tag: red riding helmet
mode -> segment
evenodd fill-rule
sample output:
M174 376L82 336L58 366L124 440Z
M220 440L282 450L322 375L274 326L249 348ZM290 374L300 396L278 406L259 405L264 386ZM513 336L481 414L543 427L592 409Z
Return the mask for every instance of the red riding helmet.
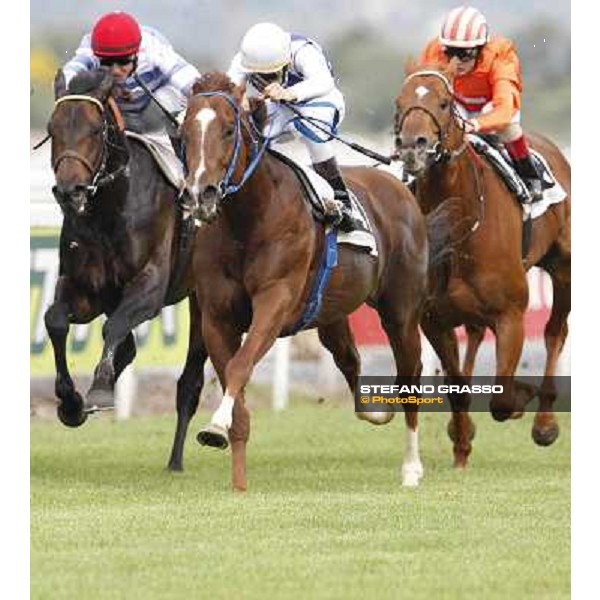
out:
M128 56L137 54L139 50L142 36L140 27L136 19L127 13L120 11L107 13L100 18L93 27L91 39L92 49L95 55L99 57L109 57Z

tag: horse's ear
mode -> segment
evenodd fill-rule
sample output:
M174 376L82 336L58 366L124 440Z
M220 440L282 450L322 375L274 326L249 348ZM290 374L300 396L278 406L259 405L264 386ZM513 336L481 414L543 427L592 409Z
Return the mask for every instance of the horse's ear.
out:
M449 79L447 80L453 81L455 77L458 64L458 59L452 59L443 69L441 69L442 73Z
M245 90L245 86L241 86L235 85L232 90L232 95L234 99L238 104L242 104L244 98Z
M58 99L66 94L66 81L65 76L63 70L59 68L56 73L54 80L54 96L56 101Z
M200 79L196 79L194 83L191 90L191 94L192 96L197 94L201 91L202 87L202 83Z
M249 98L249 112L256 127L258 131L263 131L265 127L267 120L268 114L267 107L264 101L260 99L256 98Z
M112 75L108 69L101 67L101 69L103 72L103 77L97 89L99 95L101 100L103 100L107 98L111 91L113 86L114 80Z
M405 75L408 76L413 73L417 71L419 67L419 64L417 60L411 55L410 55L405 62Z

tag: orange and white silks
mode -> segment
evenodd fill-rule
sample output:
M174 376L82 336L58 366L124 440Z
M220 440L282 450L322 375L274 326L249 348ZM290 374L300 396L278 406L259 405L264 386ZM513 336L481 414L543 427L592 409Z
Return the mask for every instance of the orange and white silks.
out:
M485 105L491 102L492 110L483 114L478 114L477 121L481 131L501 130L511 123L520 109L521 103L522 81L520 63L514 45L509 39L494 36L483 48L473 71L463 76L456 76L454 80L454 89L456 100L470 113L480 113ZM435 39L428 44L420 58L420 63L424 65L447 65L449 61L439 41Z

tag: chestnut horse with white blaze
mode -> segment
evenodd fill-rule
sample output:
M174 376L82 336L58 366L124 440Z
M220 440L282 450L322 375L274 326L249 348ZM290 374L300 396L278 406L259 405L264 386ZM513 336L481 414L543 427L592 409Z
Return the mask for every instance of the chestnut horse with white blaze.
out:
M465 135L461 120L454 108L452 69L435 66L411 66L396 102L395 132L397 152L408 172L416 176L416 198L426 215L448 197L455 197L462 205L462 219L470 225L471 233L453 241L455 251L444 267L424 314L423 329L440 358L446 375L457 380L468 380L472 374L475 357L486 327L491 328L496 335L496 376L514 376L524 343L524 316L528 303L527 269L535 265L542 267L551 276L554 296L550 318L545 329L547 360L540 390L517 381L505 387L505 393L491 402L492 415L498 420L521 415L524 404L537 394L541 400L532 431L535 442L540 445L551 445L559 434L552 407L557 395L554 378L558 358L567 335L567 319L570 309L570 165L557 147L550 141L538 135L528 135L531 147L543 155L556 179L566 192L565 200L551 206L533 221L529 249L522 261L523 208L492 166L476 154ZM454 442L455 465L466 466L474 430L468 413L469 397L451 397L454 412L448 430ZM457 343L454 327L466 325L469 341L464 372L460 369Z
M181 129L188 170L187 186L203 224L203 250L194 252L197 297L202 315L202 336L225 393L209 424L197 435L200 444L232 449L232 477L234 489L246 490L246 446L250 432L250 416L244 400L244 390L255 366L279 337L291 334L304 311L320 265L325 245L325 228L315 222L305 199L302 186L292 170L267 152L261 153L265 140L256 134L263 129L266 112L263 102L254 103L252 114L242 109L242 92L222 73L208 73L195 85ZM322 308L307 327L317 328L321 343L329 350L353 393L359 377L359 358L347 317L365 301L378 311L392 347L398 376L419 376L421 371L419 326L427 283L428 247L426 223L412 194L396 177L373 168L352 168L343 170L348 183L364 207L375 230L378 257L349 246L340 245L337 265L333 270L323 296ZM408 428L407 451L402 470L404 485L416 485L423 472L418 450L417 412L404 413ZM378 424L389 422L395 413L363 413L357 416Z

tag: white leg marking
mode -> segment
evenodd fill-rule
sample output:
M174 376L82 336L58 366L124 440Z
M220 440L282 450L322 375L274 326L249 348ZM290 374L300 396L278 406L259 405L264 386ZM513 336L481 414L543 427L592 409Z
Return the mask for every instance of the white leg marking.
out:
M229 430L232 424L232 417L234 401L233 397L229 395L228 391L226 390L219 406L211 418L211 424L216 425L227 431Z
M211 108L203 108L196 115L195 120L199 123L200 129L200 139L199 143L200 147L200 162L194 174L194 184L192 190L194 196L198 194L199 179L206 169L205 162L205 157L204 144L206 131L209 125L216 117L216 112Z
M408 428L406 429L406 445L405 456L402 468L402 486L413 487L418 486L419 482L423 475L423 468L419 454L419 445L418 428L414 431Z

